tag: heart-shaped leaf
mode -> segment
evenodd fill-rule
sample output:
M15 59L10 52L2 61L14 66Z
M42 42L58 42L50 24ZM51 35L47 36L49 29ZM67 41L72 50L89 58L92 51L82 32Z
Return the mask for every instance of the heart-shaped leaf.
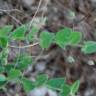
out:
M43 48L47 48L52 44L54 36L52 33L46 32L42 32L40 35L40 46Z
M13 40L24 40L25 38L25 33L27 29L25 25L23 25L19 27L12 32L11 37Z
M21 71L17 69L12 69L9 71L8 78L9 80L16 79L20 76L22 75Z
M26 93L28 93L34 89L35 87L34 82L32 82L32 81L28 79L23 77L21 80L22 82L23 87Z
M80 32L74 32L76 31L72 32L71 31L69 44L72 45L76 45L76 44L80 43L82 35Z
M89 54L96 53L96 42L94 41L88 41L84 43L84 46L83 44L81 51L82 49L82 52L86 53L84 54Z
M0 37L8 37L8 33L11 32L12 28L13 30L13 26L11 25L7 25L1 28L0 29Z
M41 86L47 82L48 78L48 76L44 74L40 75L38 75L36 79L36 86Z
M47 81L47 83L48 87L54 90L56 90L61 89L65 82L64 78L54 78Z
M64 84L60 93L60 96L69 96L70 92L70 86L66 84Z
M69 42L69 39L71 38L69 38L72 31L70 28L65 28L61 30L56 33L56 35L55 39L57 44L61 47L65 47Z

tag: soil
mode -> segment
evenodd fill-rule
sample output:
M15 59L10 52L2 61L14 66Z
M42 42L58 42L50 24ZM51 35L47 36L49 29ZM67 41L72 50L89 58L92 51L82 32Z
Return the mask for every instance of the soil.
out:
M34 17L33 24L37 24L36 27L40 28L41 31L47 30L47 31L55 33L56 32L60 29L64 27L69 27L73 29L74 30L82 32L84 41L85 40L91 40L96 41L96 0L41 0L41 5L38 12L34 18L35 13L38 8L38 6L40 2L39 0L0 0L0 27L1 27L8 24L14 25L14 29L15 28L23 24L30 22L32 19ZM25 75L30 78L34 78L37 74L42 73L47 73L50 78L57 77L66 77L69 84L73 83L74 81L79 79L81 82L80 88L77 96L96 96L96 54L94 54L86 55L81 52L79 47L75 48L73 48L69 46L64 50L60 48L56 45L52 45L48 50L44 50L41 54L42 49L38 46L33 47L35 48L29 48L21 51L24 52L28 52L33 56L38 56L35 63L37 63L33 66L31 66L26 70ZM19 88L21 89L18 89L16 84L10 84L6 87L8 87L8 93L5 93L0 91L0 96L26 96L24 92L20 86ZM10 48L9 61L11 62L14 58L18 52L18 50L13 48ZM73 62L70 61L67 59L71 57L75 58L74 59ZM44 19L45 17L46 21L45 23ZM20 95L15 95L18 93ZM41 20L43 21L41 23L40 19ZM16 44L16 42L14 43L12 44Z

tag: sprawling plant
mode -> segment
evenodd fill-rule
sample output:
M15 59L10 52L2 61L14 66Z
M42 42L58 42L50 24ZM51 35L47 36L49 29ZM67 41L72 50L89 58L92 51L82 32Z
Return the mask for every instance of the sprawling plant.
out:
M4 89L7 84L13 82L17 83L22 84L23 87L26 93L27 93L33 89L37 87L44 86L45 86L52 89L53 90L58 91L60 96L70 96L68 95L74 96L78 90L79 89L80 81L78 80L72 84L70 85L66 84L64 78L57 78L49 79L47 75L44 74L38 75L35 81L30 80L24 76L23 72L26 68L31 65L33 61L32 59L32 55L31 57L28 53L20 54L12 63L8 62L8 56L10 47L16 48L20 49L34 46L36 44L39 44L42 49L46 49L51 46L51 45L55 43L56 44L60 47L66 50L66 46L78 47L79 46L84 54L91 54L96 52L96 42L94 41L82 41L82 36L81 32L74 31L71 29L66 27L62 29L55 33L48 32L46 31L40 32L39 38L38 37L37 34L39 30L38 29L33 27L28 31L27 25L23 25L19 27L14 30L12 25L7 25L1 28L0 29L0 50L1 48L0 55L0 88L3 89ZM22 41L28 41L30 45L20 46L12 46L11 43L13 41L19 42ZM33 43L31 43L35 41L33 40L38 41L35 44Z

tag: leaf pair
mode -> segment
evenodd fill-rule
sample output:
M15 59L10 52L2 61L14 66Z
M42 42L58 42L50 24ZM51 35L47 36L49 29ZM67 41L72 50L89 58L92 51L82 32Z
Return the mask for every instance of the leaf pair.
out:
M61 30L56 33L56 39L55 37L56 42L59 46L63 48L67 45L77 45L79 42L80 44L81 38L82 37L80 32L72 31L72 29L65 27L67 28L65 28Z
M27 34L26 32L28 31L28 29L27 25L23 25L19 27L12 32L11 37L12 39L17 40L26 40L26 38L29 42L33 41L35 35L38 31L40 29L38 29L34 27L32 27L31 32L30 30Z
M13 26L11 25L7 25L1 28L0 29L0 37L8 37L10 35L12 39L17 40L24 40L25 38L25 36L26 34L25 34L28 28L26 24L24 25L23 25L17 28L12 32ZM38 33L38 29L34 27L33 27L29 33L28 35L27 33L27 38L29 41L32 41L32 39L34 36L37 31Z
M65 83L64 78L60 78L48 79L48 76L44 74L40 75L37 76L35 81L34 82L27 79L22 79L22 82L24 89L27 93L33 89L37 87L43 86L47 86L47 87L52 89L55 90L61 89L64 84Z

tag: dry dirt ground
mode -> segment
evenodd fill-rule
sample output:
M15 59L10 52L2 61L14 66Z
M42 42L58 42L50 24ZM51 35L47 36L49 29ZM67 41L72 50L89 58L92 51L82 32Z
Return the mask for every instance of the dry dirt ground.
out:
M7 24L11 24L14 25L14 28L19 26L22 24L29 22L34 16L33 24L37 24L35 25L41 29L39 30L46 30L51 32L55 32L62 28L66 26L78 31L82 32L84 41L85 40L92 40L96 41L96 0L40 0L0 0L0 26L3 26ZM72 48L68 47L66 51L63 50L56 45L52 45L47 51L42 52L42 53L38 58L35 65L30 69L26 70L26 76L28 76L31 78L35 77L38 73L45 73L49 75L51 77L58 77L62 76L67 78L67 82L70 83L78 79L82 80L81 81L81 85L77 96L96 96L96 54L86 55L80 52L80 48ZM9 93L6 93L0 92L0 96L26 96L21 88L19 90L17 86L10 85L8 86L9 90ZM35 48L25 49L31 54L36 56L41 53L41 49L37 45ZM18 50L12 49L10 49L9 60L12 60ZM39 10L35 17L34 14L35 14L38 7L39 5ZM54 96L52 95L48 95L48 94L45 96ZM73 56L74 60L71 58ZM17 93L20 95L15 95ZM72 59L71 61L68 59ZM33 96L32 94L29 96Z

